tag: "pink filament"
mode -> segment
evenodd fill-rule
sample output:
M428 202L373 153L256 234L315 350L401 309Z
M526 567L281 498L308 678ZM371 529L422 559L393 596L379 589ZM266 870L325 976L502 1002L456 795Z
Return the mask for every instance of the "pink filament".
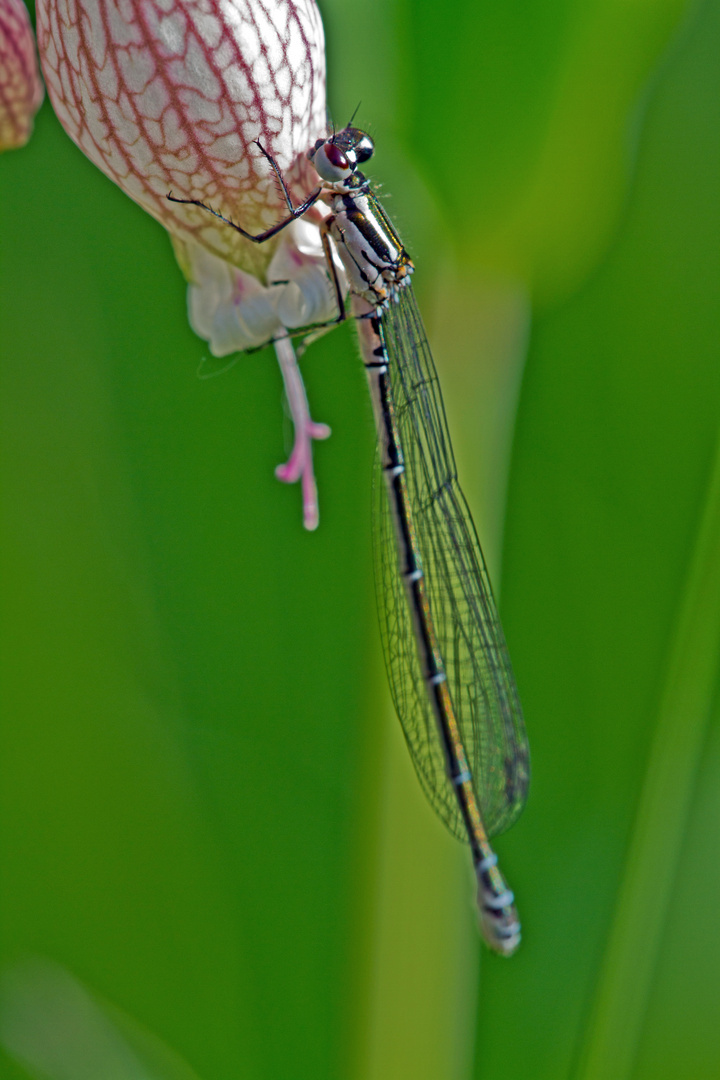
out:
M294 445L288 461L276 468L275 474L282 482L291 483L301 481L303 508L303 523L306 529L315 531L319 522L317 487L313 471L312 440L329 438L331 429L325 424L315 422L311 419L307 396L292 342L289 337L277 339L274 344L284 383L285 390L294 427Z

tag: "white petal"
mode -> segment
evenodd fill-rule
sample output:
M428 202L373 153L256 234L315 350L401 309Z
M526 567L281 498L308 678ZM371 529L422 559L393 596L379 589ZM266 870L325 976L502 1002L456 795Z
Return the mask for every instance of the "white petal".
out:
M315 266L304 266L297 271L292 281L282 287L276 308L278 317L283 326L293 328L330 321L338 315L334 289L325 270Z
M270 290L264 289L259 293L246 299L241 303L232 302L217 308L213 322L212 333L209 339L212 354L217 357L223 357L237 351L242 351L262 345L268 342L282 329L271 301Z
M270 282L286 283L277 303L278 318L285 327L292 328L329 321L337 316L337 304L334 284L330 276L322 243L320 229L317 224L302 219L293 223L286 231L268 269L268 278ZM333 249L333 254L338 281L343 295L347 292L346 278L342 267Z
M178 251L182 267L190 282L188 289L188 311L190 324L195 332L210 344L212 354L219 357L258 346L270 340L281 328L274 306L276 289L268 289L253 276L237 269L191 241L183 245L182 251Z

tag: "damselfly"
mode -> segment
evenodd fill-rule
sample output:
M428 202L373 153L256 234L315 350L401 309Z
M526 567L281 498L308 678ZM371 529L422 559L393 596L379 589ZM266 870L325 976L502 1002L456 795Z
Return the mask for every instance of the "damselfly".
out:
M477 879L480 923L487 944L509 956L520 943L520 926L513 898L488 839L506 829L517 819L526 799L529 777L528 747L520 703L484 560L469 509L459 486L436 370L410 284L413 265L394 228L358 167L375 152L371 137L351 125L330 138L319 140L309 154L322 184L296 208L273 158L260 146L278 178L290 213L286 219L254 236L197 200L171 199L204 207L253 242L264 243L319 202L330 208L320 227L341 321L346 316L343 295L333 259L333 246L345 271L379 433L378 462L386 481L376 485L376 578L385 656L392 694L418 776L435 810L455 835L469 841Z

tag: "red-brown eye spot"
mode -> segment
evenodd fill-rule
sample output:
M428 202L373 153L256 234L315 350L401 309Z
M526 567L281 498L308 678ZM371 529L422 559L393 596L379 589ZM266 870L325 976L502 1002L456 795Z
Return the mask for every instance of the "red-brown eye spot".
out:
M341 170L349 169L350 165L347 157L341 149L331 142L325 143L325 153L328 160L333 166Z

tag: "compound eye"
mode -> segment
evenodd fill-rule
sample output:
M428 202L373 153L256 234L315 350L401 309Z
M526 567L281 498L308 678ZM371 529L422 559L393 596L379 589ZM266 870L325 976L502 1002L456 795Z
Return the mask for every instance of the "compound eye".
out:
M332 183L343 181L352 175L353 169L347 156L331 139L319 144L311 156L314 166L322 179Z
M374 154L374 143L371 137L365 133L358 131L358 137L354 147L354 153L357 163L362 163L367 161Z

